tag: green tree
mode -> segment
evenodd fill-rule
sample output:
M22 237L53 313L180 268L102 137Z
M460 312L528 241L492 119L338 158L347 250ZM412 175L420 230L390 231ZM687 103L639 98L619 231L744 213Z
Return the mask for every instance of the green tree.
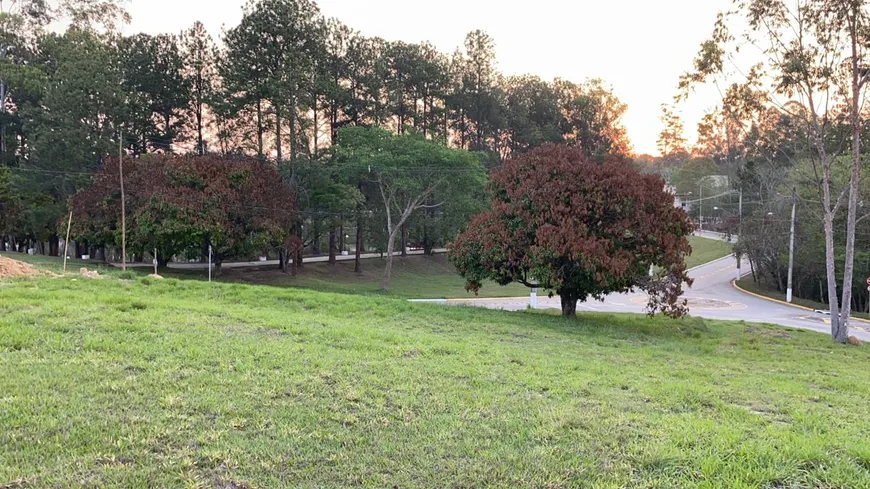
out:
M662 115L660 119L664 127L660 133L657 141L657 145L661 156L667 158L682 154L684 156L687 152L686 146L687 142L684 136L684 126L679 115L675 114L673 108L662 104Z
M184 67L184 73L187 83L189 96L188 113L194 125L196 152L201 155L205 154L207 148L204 133L208 129L207 110L214 102L217 85L217 71L216 48L210 35L202 23L197 21L191 28L184 32L181 38L181 50Z
M41 67L44 79L38 105L25 105L20 109L24 122L23 128L28 138L28 155L19 165L28 172L21 182L21 192L30 202L26 207L25 218L32 238L57 240L57 223L64 213L67 199L89 182L88 174L97 170L106 154L117 151L119 122L124 117L124 95L121 91L121 71L117 52L106 37L89 30L71 28L62 35L50 34L40 38L34 65Z
M554 86L534 76L526 75L525 76L509 77L503 81L503 89L505 96L504 113L505 117L504 134L504 144L509 154L517 155L546 143L558 143L563 141L562 129L565 123L561 111L559 96Z
M183 74L184 62L177 37L172 35L157 35L139 34L134 36L122 39L120 47L125 91L128 97L128 106L130 110L130 136L131 148L137 153L158 150L171 153L184 124L190 100L190 91Z
M601 79L593 79L580 84L557 79L555 86L560 95L560 104L564 119L563 136L568 145L579 147L590 158L602 158L610 156L626 157L631 152L630 143L621 120L627 108L605 84Z
M813 167L808 179L816 183L824 228L827 291L831 317L832 338L841 343L847 340L851 304L855 246L855 228L859 218L860 140L862 122L860 117L861 93L867 80L865 67L861 61L866 55L866 46L863 40L868 28L868 13L864 0L753 0L736 3L736 8L718 18L711 38L702 44L691 71L680 79L680 98L686 98L693 87L712 78L727 79L731 68L724 61L746 43L757 47L760 59L748 75L762 81L751 97L766 106L772 106L800 120L807 129L812 152L808 155ZM837 257L835 220L842 209L847 211L846 243L843 258ZM844 117L848 120L850 144L830 144L838 131L836 123ZM843 164L850 166L850 178L843 191L835 187L836 166ZM844 271L842 287L838 284L837 269L841 262ZM837 156L847 153L852 157L847 164ZM837 296L841 287L842 297Z
M384 290L389 290L395 240L403 226L414 213L422 209L437 208L444 206L445 200L431 201L430 197L437 196L436 192L460 193L479 182L473 175L483 175L483 167L474 155L465 151L447 148L443 145L429 141L417 135L394 135L381 128L348 127L339 132L338 143L334 149L336 163L347 166L349 173L355 173L368 180L377 191L385 222L387 262L384 272L382 285Z
M306 97L310 97L313 87L316 60L322 49L324 33L324 22L317 6L311 0L251 0L246 6L241 23L226 33L224 41L227 47L227 80L232 93L249 93L243 100L250 100L257 104L258 136L258 153L262 156L263 109L262 102L267 99L274 116L274 137L277 161L283 161L283 126L287 122L290 156L289 161L294 162L299 152L300 122L298 110Z
M469 134L468 148L476 151L493 150L494 140L501 126L500 99L497 86L499 75L496 69L495 44L493 39L483 31L477 30L469 33L465 40L465 55L461 69L461 97L457 100L461 105L462 122L463 130L467 130ZM463 140L461 147L466 147Z

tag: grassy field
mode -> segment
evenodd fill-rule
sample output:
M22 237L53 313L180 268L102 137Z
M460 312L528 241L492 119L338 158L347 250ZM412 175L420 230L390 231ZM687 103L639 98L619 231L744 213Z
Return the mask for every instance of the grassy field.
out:
M870 350L833 344L822 334L747 324L652 319L640 316L582 315L576 322L537 313L513 313L410 303L400 300L238 284L212 284L187 280L118 280L115 273L103 280L60 278L0 280L0 487L215 487L219 488L314 487L761 488L870 488L870 384L865 380Z
M738 281L738 285L743 289L756 294L782 301L785 301L785 294L774 289L765 287L753 280L751 276L747 276ZM793 296L793 304L809 308L815 310L828 310L827 304L821 302L804 299ZM865 312L853 312L852 317L870 319L870 315Z
M709 262L733 254L733 244L722 241L694 236L690 236L689 240L692 247L692 254L687 258L686 263L689 268L695 267Z
M475 295L464 290L465 283L447 259L445 254L428 257L416 255L405 258L395 258L390 291L386 293L381 292L381 282L385 261L380 259L368 259L363 261L363 271L360 275L353 272L353 262L339 262L333 266L322 262L305 264L296 278L281 272L273 267L269 269L228 269L219 280L224 282L241 283L302 288L335 293L428 299L435 298L471 298ZM687 266L693 267L731 254L731 244L692 236L690 240L694 252L687 260ZM513 284L503 287L489 282L479 291L479 297L511 297L528 296L529 289L519 284ZM13 257L59 273L62 263L58 258L9 254ZM77 271L81 266L117 276L119 271L113 267L92 262L69 260L68 271ZM168 277L204 280L208 276L205 271L182 271L163 268L160 273ZM153 271L149 268L131 268L129 276L147 275Z

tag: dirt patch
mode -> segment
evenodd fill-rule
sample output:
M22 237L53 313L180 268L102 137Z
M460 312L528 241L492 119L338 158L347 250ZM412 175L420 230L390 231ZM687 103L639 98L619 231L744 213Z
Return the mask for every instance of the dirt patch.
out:
M754 326L747 326L745 329L745 333L750 334L774 338L789 339L793 339L794 336L787 331L788 330L776 329L761 328Z
M92 279L101 279L104 277L97 271L89 271L86 267L82 267L79 272L82 277Z
M39 276L43 274L40 270L26 263L2 256L0 256L0 278L14 278Z

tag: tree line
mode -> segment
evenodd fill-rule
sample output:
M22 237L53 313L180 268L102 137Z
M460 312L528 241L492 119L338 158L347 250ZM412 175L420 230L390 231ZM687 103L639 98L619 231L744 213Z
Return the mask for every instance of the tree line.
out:
M477 169L449 174L455 154L446 159L405 161L398 186L429 188L434 181L440 182L395 228L387 221L392 211L404 217L408 202L397 202L379 191L376 178L348 180L341 165L357 165L361 159L339 149L340 131L353 127L379 128L397 138L398 143L377 132L378 144L406 146L432 156L438 153L422 141L471 153L483 169L498 166L505 160L547 143L566 143L592 158L627 155L631 149L620 121L626 108L602 81L543 80L532 75L506 76L497 70L494 40L483 31L472 31L454 53L442 53L429 43L409 43L364 36L338 20L325 18L312 0L250 0L239 24L225 29L217 41L199 21L183 33L120 35L119 28L129 19L118 1L16 1L2 5L0 49L0 204L0 246L34 247L45 253L56 253L69 203L76 194L92 186L96 174L117 163L117 155L158 164L146 155L215 156L225 164L243 156L272 166L293 200L272 202L271 207L283 206L295 216L290 230L299 251L295 263L302 263L302 251L317 254L342 248L349 229L362 229L358 248L389 249L395 236L404 252L412 240L430 250L453 238L469 215L484 206L483 182ZM83 232L79 254L116 246L115 235ZM472 183L476 190L464 188L462 195L447 190L444 175ZM373 147L351 131L347 140ZM69 24L61 33L48 28L59 23Z

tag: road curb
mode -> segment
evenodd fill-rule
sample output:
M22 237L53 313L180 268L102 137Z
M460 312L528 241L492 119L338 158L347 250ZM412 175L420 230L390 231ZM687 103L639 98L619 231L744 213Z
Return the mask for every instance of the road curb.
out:
M784 301L761 295L747 290L739 286L736 279L732 279L731 284L733 288L741 292L766 301L811 312L815 313L816 310L808 307L786 302ZM870 320L854 317L850 317L850 321L857 321L866 324L870 324Z

